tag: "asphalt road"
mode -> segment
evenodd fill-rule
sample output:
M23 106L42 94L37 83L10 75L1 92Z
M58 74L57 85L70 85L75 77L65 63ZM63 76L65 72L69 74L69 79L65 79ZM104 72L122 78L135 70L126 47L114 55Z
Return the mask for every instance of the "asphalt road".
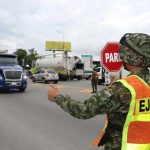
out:
M93 147L91 144L92 140L96 138L104 125L105 119L104 115L94 117L94 118L86 120L79 120L71 116L62 110L54 103L47 101L47 93L49 85L40 83L32 83L29 78L29 82L27 90L23 93L17 93L19 92L11 93L0 93L0 150L103 150L103 147L99 148ZM91 96L91 88L90 81L84 80L80 81L75 81L59 82L58 85L62 94L69 95L73 98L82 101L87 98ZM105 86L98 86L99 90Z

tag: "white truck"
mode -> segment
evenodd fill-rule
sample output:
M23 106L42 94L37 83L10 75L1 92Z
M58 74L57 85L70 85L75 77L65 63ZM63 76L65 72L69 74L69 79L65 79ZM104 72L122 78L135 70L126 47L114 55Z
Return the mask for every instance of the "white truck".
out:
M37 68L37 70L41 68L45 68L54 70L58 73L59 77L59 80L68 80L68 79L72 80L76 78L76 79L81 80L84 72L84 64L80 62L80 59L78 57L71 55L70 56L63 53L59 54L55 53L57 54L46 55L48 56L42 56L38 58L35 62L35 68Z
M119 71L117 72L109 72L105 69L102 67L97 67L96 70L99 76L98 84L101 84L110 85L114 77L117 79L120 79L127 76L127 75L130 73L123 68Z

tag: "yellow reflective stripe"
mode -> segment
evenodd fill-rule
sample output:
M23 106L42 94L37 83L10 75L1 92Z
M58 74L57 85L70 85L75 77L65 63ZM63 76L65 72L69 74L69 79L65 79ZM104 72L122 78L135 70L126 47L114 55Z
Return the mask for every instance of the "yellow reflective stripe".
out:
M130 90L132 98L131 96L131 100L129 109L126 119L126 121L123 128L122 139L122 149L120 150L126 150L127 142L127 138L129 125L132 120L134 109L135 105L135 101L136 93L133 87L129 84L128 83L126 80L120 79L122 80L118 80L117 82L121 82L124 86Z
M150 88L150 86L142 79L136 75L132 75L130 76L134 76L141 80L148 88L149 90Z
M150 114L142 114L140 115L134 115L132 121L148 121L149 123L150 119Z
M150 143L148 144L129 144L128 142L126 150L150 150Z

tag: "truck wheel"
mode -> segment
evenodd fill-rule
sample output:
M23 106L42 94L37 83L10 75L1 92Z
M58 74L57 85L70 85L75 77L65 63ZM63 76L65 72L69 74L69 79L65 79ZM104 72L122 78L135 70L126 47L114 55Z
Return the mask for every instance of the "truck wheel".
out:
M81 77L79 76L78 75L77 80L81 80Z
M45 84L46 82L45 78L42 78L42 83Z
M58 81L54 81L54 83L58 83Z
M26 88L22 88L24 89L19 89L20 92L24 92Z

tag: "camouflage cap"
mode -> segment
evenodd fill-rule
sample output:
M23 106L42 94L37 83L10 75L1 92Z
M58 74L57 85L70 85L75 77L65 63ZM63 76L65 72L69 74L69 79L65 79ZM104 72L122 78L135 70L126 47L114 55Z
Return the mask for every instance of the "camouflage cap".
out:
M125 63L131 65L135 66L148 67L150 66L150 36L146 34L140 33L127 33L121 38L120 43L120 56Z

